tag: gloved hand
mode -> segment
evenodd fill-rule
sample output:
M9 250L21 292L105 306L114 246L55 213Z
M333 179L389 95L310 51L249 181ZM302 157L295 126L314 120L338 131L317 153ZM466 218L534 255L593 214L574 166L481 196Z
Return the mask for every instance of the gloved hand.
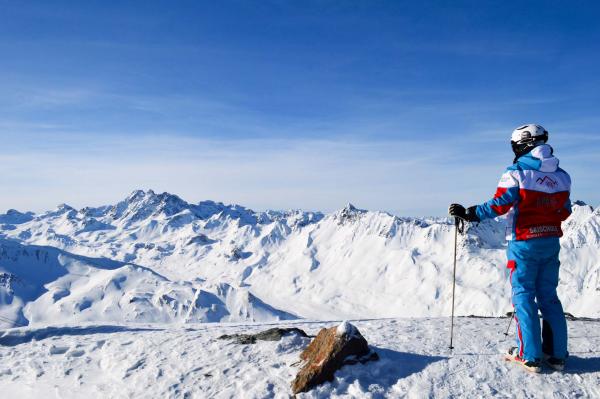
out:
M459 204L451 204L449 208L449 212L450 216L456 217L460 218L469 222L479 222L480 220L476 213L476 206L469 207L467 210L465 207Z

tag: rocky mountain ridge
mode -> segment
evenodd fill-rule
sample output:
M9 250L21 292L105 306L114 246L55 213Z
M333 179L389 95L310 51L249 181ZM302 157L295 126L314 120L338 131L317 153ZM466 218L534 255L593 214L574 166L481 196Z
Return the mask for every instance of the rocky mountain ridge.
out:
M77 210L65 204L43 214L23 213L12 210L0 216L0 274L4 276L0 288L0 316L19 324L67 320L159 321L164 322L259 320L300 317L317 319L446 315L449 305L454 228L449 219L400 217L383 212L362 210L350 204L331 214L295 210L256 212L241 206L208 201L191 204L172 194L138 190L114 205ZM459 242L459 265L457 287L457 310L458 314L500 315L510 309L505 261L504 220L498 219L469 226ZM575 201L573 215L564 225L560 294L567 310L575 315L598 317L600 313L600 209ZM52 259L52 267L40 264L35 253L44 253ZM124 298L138 298L128 304ZM19 280L22 288L14 289Z

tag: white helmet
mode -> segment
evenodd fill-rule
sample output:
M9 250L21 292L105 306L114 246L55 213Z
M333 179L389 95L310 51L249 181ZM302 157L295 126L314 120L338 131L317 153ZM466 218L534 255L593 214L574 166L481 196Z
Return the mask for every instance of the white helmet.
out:
M515 129L512 133L511 138L511 142L520 143L531 142L541 140L548 140L548 132L541 125L535 124L526 124Z
M511 145L516 157L514 162L521 156L527 153L537 146L547 142L548 138L548 133L541 125L533 124L527 124L517 128L512 132L511 139Z

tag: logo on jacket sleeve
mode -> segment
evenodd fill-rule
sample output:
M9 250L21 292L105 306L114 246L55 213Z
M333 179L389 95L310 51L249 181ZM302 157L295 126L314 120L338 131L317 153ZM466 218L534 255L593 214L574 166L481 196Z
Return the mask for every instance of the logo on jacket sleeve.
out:
M550 177L548 176L544 176L542 179L541 177L536 180L536 183L547 187L551 189L553 189L557 187L558 186L558 182Z

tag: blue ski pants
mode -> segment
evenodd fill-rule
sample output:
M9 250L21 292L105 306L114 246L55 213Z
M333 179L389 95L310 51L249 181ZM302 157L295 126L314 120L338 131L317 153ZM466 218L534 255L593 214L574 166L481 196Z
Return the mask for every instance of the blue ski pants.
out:
M560 246L558 237L550 237L518 241L509 241L507 253L508 267L511 271L510 276L512 288L512 298L515 314L517 344L520 356L526 360L542 359L542 353L561 359L565 359L567 355L567 326L562 306L556 292L559 276L559 256ZM538 308L542 315L544 325L541 329Z

